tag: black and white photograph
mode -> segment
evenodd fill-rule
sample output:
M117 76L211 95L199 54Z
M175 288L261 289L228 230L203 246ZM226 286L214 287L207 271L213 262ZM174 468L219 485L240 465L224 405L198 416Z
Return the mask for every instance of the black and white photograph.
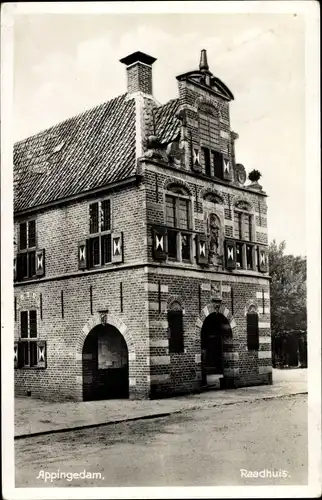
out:
M19 2L2 4L1 40L2 164L1 173L2 335L3 497L7 499L86 498L172 498L317 497L321 495L321 374L320 272L319 5L313 1L194 2Z

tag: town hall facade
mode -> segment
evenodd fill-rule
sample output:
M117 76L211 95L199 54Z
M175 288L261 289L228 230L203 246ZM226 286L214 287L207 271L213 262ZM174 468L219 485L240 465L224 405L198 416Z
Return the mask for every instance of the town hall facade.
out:
M230 127L230 102L235 98L227 86L209 70L206 51L202 50L198 69L177 76L179 96L162 105L155 100L152 89L152 67L156 59L139 51L121 59L127 71L127 93L15 144L14 151L14 303L15 325L14 354L16 395L36 397L52 400L91 400L115 398L155 398L199 391L209 388L231 388L272 383L272 378L266 194L255 175L248 182L245 168L235 159L235 142L239 136Z

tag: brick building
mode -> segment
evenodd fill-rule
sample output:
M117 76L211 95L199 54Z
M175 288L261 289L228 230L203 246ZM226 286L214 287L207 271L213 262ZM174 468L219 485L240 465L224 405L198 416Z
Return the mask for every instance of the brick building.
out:
M162 106L154 99L152 91L152 67L156 59L138 51L121 60L126 66L128 84L127 93L15 144L14 153L15 262L14 269L15 340L14 349L16 394L55 400L84 400L114 398L147 398L196 391L213 386L228 388L272 383L271 356L266 195L257 181L247 184L244 166L236 163L234 143L238 136L230 127L229 106L234 97L222 81L211 73L204 49L201 53L199 69L177 76L179 95Z

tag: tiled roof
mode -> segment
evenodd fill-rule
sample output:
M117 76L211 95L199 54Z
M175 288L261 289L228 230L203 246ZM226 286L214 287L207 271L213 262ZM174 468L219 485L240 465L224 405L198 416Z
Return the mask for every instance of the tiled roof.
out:
M125 94L45 130L14 145L14 211L19 211L61 199L103 186L109 183L127 178L135 173L136 164L135 157L135 103L134 99L127 100Z
M171 142L178 137L180 132L181 122L174 116L179 107L179 99L172 99L167 103L159 107L154 110L155 124L155 134L161 142L165 144Z

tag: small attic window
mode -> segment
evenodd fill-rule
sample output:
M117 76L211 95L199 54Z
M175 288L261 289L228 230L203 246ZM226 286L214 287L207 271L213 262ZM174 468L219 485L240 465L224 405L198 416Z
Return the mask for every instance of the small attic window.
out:
M60 142L53 150L53 153L57 153L58 152L62 149L65 144L65 141Z

